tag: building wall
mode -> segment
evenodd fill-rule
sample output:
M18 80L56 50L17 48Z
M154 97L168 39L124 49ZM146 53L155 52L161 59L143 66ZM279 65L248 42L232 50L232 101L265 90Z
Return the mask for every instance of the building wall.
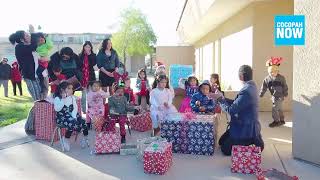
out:
M292 80L293 73L292 75L293 63L292 61L293 57L293 46L278 46L278 47L274 45L274 15L279 14L293 14L294 6L293 0L271 0L273 1L258 2L254 3L254 15L253 38L253 59L254 79L260 89L260 87L265 77L268 73L265 65L265 61L272 56L280 56L284 58L284 62L280 65L280 74L284 75L286 79L289 89L289 93L288 98L285 99L283 106L286 111L292 111L292 89L293 85ZM271 96L268 91L260 101L260 111L270 111L272 107L272 104L270 100Z
M305 46L295 46L293 56L293 64L294 62L293 71L293 124L293 156L301 159L315 163L320 165L320 144L319 135L320 123L319 119L320 115L320 67L320 56L319 52L320 48L320 35L319 31L320 27L319 23L320 21L320 5L319 1L307 0L295 0L295 14L301 14L305 15L306 30L305 33Z
M289 96L285 101L283 106L285 111L291 111L292 99L292 59L293 47L275 47L273 40L273 26L274 22L273 19L275 14L293 14L293 0L284 0L280 1L276 0L271 0L269 1L260 1L254 2L249 5L220 25L195 43L195 48L199 48L209 43L211 43L230 35L252 26L253 28L253 45L252 64L255 82L256 82L259 89L264 78L267 74L267 69L265 65L265 61L272 56L280 56L286 60L281 66L281 72L287 79L287 83L289 87ZM260 111L271 111L272 105L268 91L264 98L260 99Z
M193 65L194 68L195 60L194 62L195 56L195 52L194 47L190 46L160 46L156 47L156 61L162 61L166 66L167 74L169 69L170 64L174 64Z

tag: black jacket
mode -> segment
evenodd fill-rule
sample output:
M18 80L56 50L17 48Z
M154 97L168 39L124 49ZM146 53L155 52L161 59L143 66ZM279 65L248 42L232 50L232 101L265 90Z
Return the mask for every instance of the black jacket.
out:
M93 67L96 65L96 54L92 53L88 56L89 66L89 81L95 81L96 79L94 69ZM79 54L79 58L81 63L84 64L84 54ZM82 67L81 70L82 72Z
M35 65L34 58L32 53L35 52L36 48L36 46L32 45L25 45L22 43L20 43L15 46L15 55L22 73L23 78L29 79L31 80L35 80Z
M8 64L4 64L0 62L0 80L9 80L11 77L11 66Z
M66 71L62 68L62 74L63 74L68 78L70 78L75 75L80 82L82 79L82 63L79 59L78 55L76 55L75 52L69 61L74 61L76 65L77 66L73 69ZM56 78L53 72L53 68L59 66L61 67L60 62L62 61L62 57L60 56L59 52L55 52L50 58L50 61L48 66L48 70L49 76L52 80L56 80Z

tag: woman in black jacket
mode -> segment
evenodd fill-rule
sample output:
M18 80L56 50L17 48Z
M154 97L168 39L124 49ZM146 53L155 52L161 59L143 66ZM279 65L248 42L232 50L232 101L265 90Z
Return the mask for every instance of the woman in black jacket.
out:
M96 64L96 55L93 51L93 47L91 42L90 41L86 41L83 45L83 47L81 52L79 55L80 62L82 63L82 71L83 77L81 82L82 88L82 99L81 97L82 111L85 112L86 112L86 97L87 89L89 82L92 82L96 80L95 72L94 71L94 67Z
M15 55L22 73L23 78L27 85L28 90L34 101L40 100L46 98L48 91L41 92L39 80L36 76L35 70L38 65L38 57L36 52L35 52L37 45L36 43L31 43L31 39L36 39L38 34L32 34L30 37L30 34L26 32L21 30L14 33L10 35L9 40L14 46L16 43L15 50ZM25 125L25 129L27 134L34 134L33 119L33 110L32 108L29 114L27 121ZM45 84L48 88L48 78L45 78Z
M81 69L83 64L82 63L79 59L78 55L76 55L70 47L63 47L60 51L55 53L50 57L50 61L48 66L48 70L49 76L52 81L56 80L57 78L54 74L53 69L56 67L60 67L62 71L61 74L62 74L69 80L74 79L75 79L79 82L81 82L82 78L82 73ZM74 82L69 82L74 85L74 89L78 89L82 87L78 86L81 84L74 84L77 83L73 80L72 81Z

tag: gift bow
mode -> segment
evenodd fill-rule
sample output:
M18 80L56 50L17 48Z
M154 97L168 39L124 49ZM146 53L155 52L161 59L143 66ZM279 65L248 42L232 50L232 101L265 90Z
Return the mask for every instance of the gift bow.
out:
M281 57L271 57L271 59L267 60L266 65L266 66L270 66L275 65L279 66L280 64L283 60L283 58Z

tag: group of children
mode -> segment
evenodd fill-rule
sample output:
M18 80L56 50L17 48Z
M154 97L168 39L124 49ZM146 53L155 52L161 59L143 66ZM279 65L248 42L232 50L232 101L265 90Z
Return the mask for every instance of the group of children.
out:
M130 86L131 82L129 77L123 77L119 80L116 80L113 86L113 90L109 93L101 90L101 85L99 81L94 81L89 84L87 95L87 116L86 121L82 119L77 111L77 106L76 101L72 93L72 85L64 81L59 84L55 92L55 96L54 105L57 112L57 123L67 126L68 130L64 139L63 139L66 149L69 150L70 146L67 139L69 138L73 130L79 131L83 130L84 138L81 142L82 148L89 144L86 137L88 134L88 129L94 120L105 117L105 113L109 115L107 130L114 130L116 121L120 126L121 143L126 143L126 133L125 126L127 119L127 113L131 111L140 111L141 99L144 96L148 105L150 105L150 112L154 136L159 135L160 131L159 122L168 114L178 112L178 111L172 103L175 95L174 90L169 85L169 79L163 72L155 77L154 82L150 88L145 69L138 70L136 85L138 92L134 94ZM190 112L205 114L209 113L213 114L220 111L220 107L210 95L214 94L221 90L218 74L212 74L209 81L203 81L200 85L198 79L194 76L190 76L183 82L182 80L180 84L185 90L186 94L179 109L179 113ZM264 82L262 88L261 97L265 92L267 87L272 89L270 83ZM283 80L283 77L278 74L271 76L272 69L269 76L274 80L277 77ZM105 112L105 99L108 99L108 112ZM273 101L281 101L283 98L276 97ZM135 94L138 98L138 104L135 103ZM283 114L280 113L280 120L283 120ZM280 96L287 95L287 90ZM277 92L277 89L272 90Z

